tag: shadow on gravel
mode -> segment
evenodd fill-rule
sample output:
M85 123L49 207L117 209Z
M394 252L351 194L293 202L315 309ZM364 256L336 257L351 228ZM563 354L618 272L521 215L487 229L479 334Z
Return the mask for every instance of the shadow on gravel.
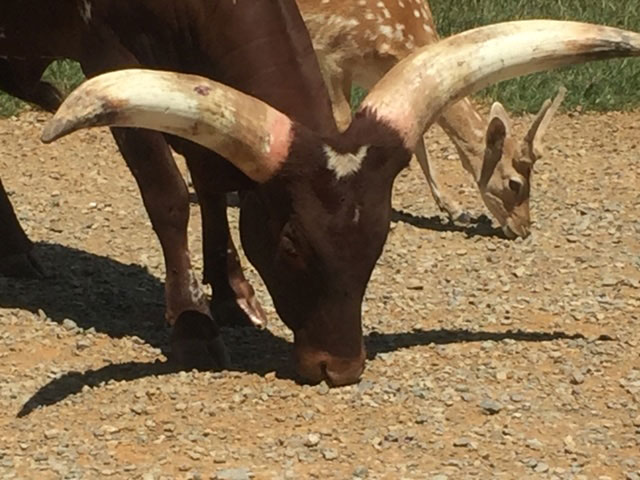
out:
M110 259L59 245L38 244L37 254L45 269L53 275L43 280L20 281L3 279L0 284L0 307L18 308L36 312L41 308L49 318L59 323L69 318L85 330L91 328L115 338L135 335L147 343L167 353L168 330L163 323L163 284L144 268L137 265L126 265ZM24 405L17 416L23 417L40 407L53 405L81 391L85 385L96 386L111 380L132 381L145 377L173 374L181 370L174 363L158 361L152 363L134 362L107 365L96 370L69 372L41 387ZM298 380L289 360L290 346L288 341L265 330L250 328L222 328L223 337L232 357L231 371L263 375L274 371L278 378ZM510 340L525 342L541 342L572 339L584 339L584 335L559 332L533 332L517 331L495 332L474 332L463 330L416 330L402 333L372 333L365 338L370 360L381 354L421 345ZM597 340L612 340L607 337L601 337Z
M588 339L580 333L570 334L561 331L547 332L540 332L516 330L510 330L502 332L492 332L480 331L474 332L466 330L423 330L419 329L410 332L393 334L373 332L365 338L368 354L368 359L373 359L379 354L391 352L420 345L445 345L455 343L465 343L490 341L499 342L507 339L522 342L548 342L556 340L571 340ZM613 341L614 339L606 335L602 335L596 338L589 338L588 341Z
M483 214L477 217L470 217L467 225L461 225L450 221L439 216L435 216L429 217L419 216L406 212L393 209L391 218L392 222L400 222L409 224L417 228L436 231L442 231L459 232L463 233L468 237L480 236L497 238L506 240L507 239L502 230L503 229L493 227L491 221L487 216Z
M70 372L50 382L39 389L24 405L17 416L24 417L37 408L53 405L72 395L80 393L85 385L93 387L112 380L121 381L131 381L150 376L159 376L177 373L180 369L174 363L157 361L153 363L130 362L122 364L111 364L96 370L90 370L83 372ZM498 342L507 339L524 342L544 342L557 340L586 339L582 334L569 334L562 332L532 332L518 331L496 332L473 332L462 330L417 330L410 332L395 334L372 333L365 338L369 354L369 361L378 355L416 346L436 344L494 341ZM254 329L232 330L224 329L225 340L233 357L231 371L263 375L275 371L278 378L298 381L289 361L289 344L283 339L274 336L267 331L259 331ZM213 375L222 377L228 374L216 371ZM595 340L613 340L603 335Z
M116 338L134 335L161 349L167 333L163 324L164 306L162 282L148 272L145 268L135 264L127 265L111 259L57 244L37 243L35 253L47 273L47 278L34 280L12 279L0 279L0 307L24 309L36 313L40 310L55 322L62 323L66 319L70 319L83 329L95 328L95 330Z

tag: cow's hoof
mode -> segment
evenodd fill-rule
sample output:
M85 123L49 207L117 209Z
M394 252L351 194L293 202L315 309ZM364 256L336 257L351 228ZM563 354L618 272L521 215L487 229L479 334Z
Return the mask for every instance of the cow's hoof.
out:
M0 258L0 276L19 278L41 279L45 276L44 270L40 264L31 253L23 253L21 254L11 255L6 257Z
M215 294L210 306L215 319L219 324L230 327L246 327L265 328L267 324L267 316L255 296L248 298L227 298L216 301Z
M173 360L186 370L196 369L200 370L221 369L227 368L230 363L229 355L221 337L219 328L210 317L200 312L194 311L187 311L180 314L173 327L170 341Z

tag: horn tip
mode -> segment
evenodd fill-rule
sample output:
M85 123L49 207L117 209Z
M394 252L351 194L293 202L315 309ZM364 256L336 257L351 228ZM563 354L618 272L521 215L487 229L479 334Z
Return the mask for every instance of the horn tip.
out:
M46 124L43 130L40 138L43 143L48 144L53 142L60 138L68 133L66 126L66 122L54 118Z

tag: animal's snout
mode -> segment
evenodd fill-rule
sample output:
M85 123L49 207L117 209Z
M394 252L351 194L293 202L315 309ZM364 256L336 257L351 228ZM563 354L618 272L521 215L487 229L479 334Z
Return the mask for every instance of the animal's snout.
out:
M513 240L519 237L523 238L527 238L530 234L530 230L529 225L522 223L509 222L502 227L503 232L508 239Z
M296 345L295 352L295 363L298 374L308 381L314 383L318 383L324 380L329 385L333 387L342 386L355 383L359 380L364 370L366 355L364 346L361 346L360 350L355 356L341 356L333 355L328 352L316 349L312 347Z

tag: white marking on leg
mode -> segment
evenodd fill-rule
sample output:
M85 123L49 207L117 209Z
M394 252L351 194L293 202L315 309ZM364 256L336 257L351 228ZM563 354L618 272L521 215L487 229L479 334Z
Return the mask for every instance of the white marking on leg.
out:
M327 168L333 171L337 179L340 179L355 173L360 169L362 161L363 161L367 154L369 146L363 146L355 153L338 153L331 147L325 144L324 150L327 160Z

